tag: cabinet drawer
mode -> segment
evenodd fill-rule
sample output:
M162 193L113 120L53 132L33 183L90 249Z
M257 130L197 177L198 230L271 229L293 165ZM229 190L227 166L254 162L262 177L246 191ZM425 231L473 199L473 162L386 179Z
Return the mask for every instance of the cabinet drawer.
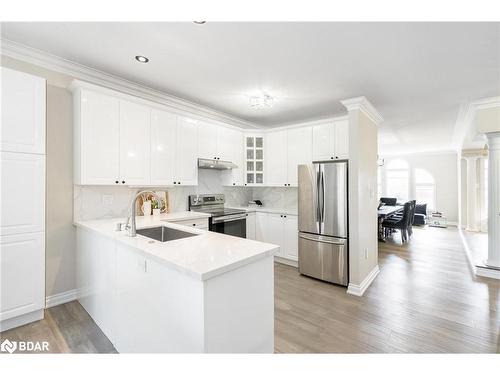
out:
M200 219L192 219L173 221L169 221L169 222L181 225L198 228L199 229L208 229L208 218L204 218Z

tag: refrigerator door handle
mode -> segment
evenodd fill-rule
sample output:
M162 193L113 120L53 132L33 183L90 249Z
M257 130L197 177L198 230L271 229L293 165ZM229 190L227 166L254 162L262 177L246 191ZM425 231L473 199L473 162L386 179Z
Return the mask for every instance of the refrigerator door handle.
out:
M325 237L326 236L309 235L305 233L299 233L299 237L308 240L336 245L341 246L345 246L346 244L346 240L337 239Z
M320 232L321 230L321 223L322 219L321 212L321 204L320 191L320 187L321 173L319 169L316 173L316 192L317 190L316 199L316 219L318 223L319 229Z
M321 171L321 210L320 208L321 216L321 222L324 223L325 211L325 188L324 173L325 172Z

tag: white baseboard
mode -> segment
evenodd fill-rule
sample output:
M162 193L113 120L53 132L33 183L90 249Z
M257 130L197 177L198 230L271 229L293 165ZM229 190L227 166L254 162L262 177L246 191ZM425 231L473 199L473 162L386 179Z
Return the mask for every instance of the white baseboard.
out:
M78 296L78 292L77 289L73 289L68 291L49 296L46 297L46 308L54 307L55 306L76 300Z
M477 266L475 267L476 271L476 275L479 276L491 278L498 279L500 280L500 270L486 267Z
M19 327L36 321L42 320L44 317L44 309L35 310L35 311L11 318L0 322L0 332L3 332L13 328Z
M376 265L372 270L365 278L361 283L360 285L349 283L347 291L347 293L353 295L358 296L362 296L367 289L371 284L378 274L379 274L380 270L378 265Z
M275 258L274 258L276 262L290 266L298 268L298 261L285 258L279 257L280 256L275 256Z

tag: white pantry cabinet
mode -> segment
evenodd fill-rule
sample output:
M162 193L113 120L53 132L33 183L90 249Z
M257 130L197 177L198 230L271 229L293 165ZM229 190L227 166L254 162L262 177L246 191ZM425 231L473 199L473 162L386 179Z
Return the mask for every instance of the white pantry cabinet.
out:
M266 185L271 186L297 186L297 166L300 164L307 164L312 162L312 131L311 127L302 127L292 129L268 133L266 137Z
M313 126L313 135L312 139L313 149L313 161L322 161L342 159L348 159L348 123L347 119L342 119L340 120L334 120Z
M38 320L43 319L45 303L45 141L46 84L44 79L1 67L1 107L0 182L0 332Z
M6 68L0 67L1 79L1 88L0 92L1 98L1 125L0 150L4 151L28 153L45 154L45 148L46 86L44 79L39 77Z
M131 185L148 185L150 181L150 139L151 109L142 105L122 100L120 100L120 134L119 138L120 142L119 148L120 152L120 157L119 166L121 183Z
M256 239L259 241L275 244L281 246L277 257L293 261L298 261L298 219L297 215L292 215L284 213L271 213L257 212L255 221L256 225Z

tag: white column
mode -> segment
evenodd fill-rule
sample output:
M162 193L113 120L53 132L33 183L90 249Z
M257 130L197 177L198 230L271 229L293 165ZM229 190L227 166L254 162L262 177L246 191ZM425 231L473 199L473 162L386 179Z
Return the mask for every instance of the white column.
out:
M477 165L478 156L466 156L465 158L467 162L467 221L466 230L471 231L478 231L478 207L479 209L478 200Z
M489 266L500 268L500 132L486 133L489 148L488 169L488 259L484 262Z

